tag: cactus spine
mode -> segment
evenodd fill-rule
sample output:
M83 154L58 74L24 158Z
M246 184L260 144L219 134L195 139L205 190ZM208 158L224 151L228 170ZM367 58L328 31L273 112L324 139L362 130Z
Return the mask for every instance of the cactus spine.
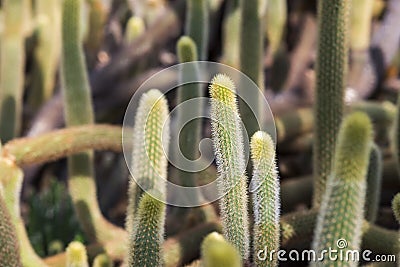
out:
M20 251L17 237L16 230L12 221L11 216L8 210L5 202L3 196L3 190L2 185L0 179L0 266L21 267L20 255Z
M257 255L258 251L266 249L266 253L273 251L278 251L279 245L280 228L279 223L280 206L279 197L279 183L275 160L275 146L270 136L266 132L258 131L251 137L251 150L253 165L253 176L250 189L253 195L254 220L253 243L254 254L253 259L256 266L277 266L277 258L271 259L268 255L266 262L259 259Z
M164 231L165 213L165 204L159 200L154 198L146 192L143 195L139 203L138 211L135 220L133 231L130 235L128 263L130 267L143 266L163 266L162 259L162 247Z
M145 26L144 22L142 18L136 16L132 16L128 21L126 26L125 33L125 40L126 44L130 44L131 43L139 37L145 30Z
M21 256L21 262L24 267L46 266L46 265L35 252L31 245L26 232L25 226L20 213L20 194L22 186L23 174L22 170L17 167L14 163L9 160L4 158L0 158L0 183L2 184L4 201L8 210L12 223L15 226L18 239Z
M342 250L344 253L348 250L359 250L361 241L362 229L364 214L364 208L366 192L366 178L369 154L372 140L372 125L368 117L364 113L356 112L347 117L343 122L340 129L335 155L334 170L328 181L326 191L320 209L314 236L313 245L313 249L318 253L325 249L329 248ZM314 266L325 266L329 264L336 266L357 266L357 261L344 259L331 262L328 258L321 262L314 262Z
M66 250L66 267L89 267L88 262L86 250L85 246L81 243L77 241L72 241L68 246Z
M37 108L51 97L55 86L55 79L60 57L61 43L61 36L60 32L61 26L61 0L38 0L35 4L35 13L37 20L37 45L34 52L35 61L34 78L35 79L32 85L32 93L29 95L32 105Z
M336 138L342 118L343 108L343 97L346 80L348 51L348 29L349 23L350 1L334 0L330 1L319 1L318 11L319 19L318 55L316 65L316 100L314 112L315 120L315 137L313 158L314 162L314 197L313 202L314 206L319 206L321 200L326 188L326 181L331 172L334 155Z
M279 46L281 43L287 18L287 5L286 1L278 0L268 0L267 5L265 19L265 31L268 38L270 50L274 56L278 50Z
M80 18L82 4L82 0L64 0L62 7L62 73L61 77L64 100L65 116L67 126L73 126L85 124L92 124L94 119L90 94L90 90L82 48L82 36ZM93 177L93 154L90 150L70 157L68 159L69 178L68 183L70 192L78 219L87 235L88 239L102 243L110 240L113 236L118 235L123 236L123 230L110 224L103 216L98 205L96 193L96 187Z
M3 142L7 142L17 136L21 128L22 110L22 103L24 80L25 52L24 45L26 29L25 16L27 1L23 0L6 0L2 2L4 26L1 38L0 57L1 59L0 70L0 137Z
M187 0L187 20L185 32L188 36L192 38L196 45L197 49L197 53L200 60L207 60L209 29L209 6L208 0Z
M249 252L249 232L247 204L247 178L245 172L246 167L243 152L244 150L242 132L235 91L235 86L232 80L227 76L223 74L217 74L213 79L210 86L211 104L211 116L212 136L217 162L219 177L218 189L221 195L225 195L220 199L220 204L224 237L237 248L243 258L247 259Z
M226 241L223 236L216 232L212 232L204 240L201 247L202 267L239 267L243 266L241 258L236 248Z
M378 212L381 191L382 175L382 156L378 146L374 144L371 149L369 158L369 162L367 176L367 187L365 211L365 219L370 222L375 223Z

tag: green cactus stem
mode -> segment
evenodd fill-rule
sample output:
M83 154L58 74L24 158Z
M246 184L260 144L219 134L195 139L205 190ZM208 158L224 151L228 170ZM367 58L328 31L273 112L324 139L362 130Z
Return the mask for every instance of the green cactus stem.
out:
M85 246L81 243L77 241L72 241L68 246L66 250L66 267L89 267L87 255Z
M348 36L350 5L351 1L332 0L334 1L318 1L319 28L318 47L316 67L316 101L314 110L315 122L315 137L313 158L314 160L314 178L315 176L313 206L316 207L320 204L326 188L326 181L332 170L336 139L342 118L344 90L346 85L346 80L348 56Z
M269 48L272 54L275 55L281 43L287 18L287 5L286 1L276 0L269 0L267 3L265 19L265 30L268 40L269 44Z
M223 236L216 232L213 232L207 236L204 240L202 244L201 251L202 263L203 267L239 267L243 266L242 261L240 255L234 246L226 241Z
M250 191L252 192L253 196L254 219L253 242L254 255L253 258L255 266L277 266L277 258L273 258L267 257L266 261L260 260L257 255L258 251L266 249L269 252L273 251L278 251L279 247L280 229L279 220L280 212L279 183L275 158L275 146L270 136L266 132L258 131L251 137L251 152L253 164L253 174Z
M351 12L350 21L351 25L350 44L350 48L354 50L364 50L368 49L370 43L371 27L372 15L374 3L374 0L351 0Z
M0 73L0 138L4 143L19 135L22 122L22 103L24 80L25 56L24 42L25 40L25 15L24 11L26 10L27 1L23 0L6 0L2 2L2 9L4 24L1 40L0 55L1 60Z
M81 10L83 2L79 0L64 0L62 7L62 57L61 74L62 90L64 98L64 110L67 127L85 124L93 124L93 110L91 101L90 90L82 48L81 15ZM124 236L122 229L111 224L104 218L99 208L96 193L96 187L93 177L93 153L90 151L86 151L68 158L68 169L69 173L68 186L70 193L78 219L89 240L95 242L105 243L117 235Z
M393 213L398 223L399 222L400 224L400 193L399 193L397 194L396 194L392 201L392 205Z
M37 22L37 44L34 51L35 66L33 78L32 88L29 95L29 100L33 107L37 109L52 96L54 90L57 70L60 59L61 47L61 35L60 31L61 27L61 0L39 0L35 2L35 14Z
M104 38L104 28L107 18L107 12L105 7L103 1L99 0L88 0L89 15L88 22L89 22L87 35L85 39L85 48L87 52L87 59L89 67L94 67L97 60L97 55L101 48L102 43Z
M225 195L220 200L220 205L224 237L237 248L243 258L247 259L249 255L249 232L247 202L248 202L247 189L247 178L245 172L246 167L243 152L243 138L235 91L235 86L232 80L227 76L223 74L217 74L213 79L210 86L211 104L211 114L212 136L217 162L219 177L218 189L221 195Z
M241 11L240 0L227 0L226 9L226 14L223 21L223 57L221 62L235 68L240 68L240 61L240 35L241 15Z
M13 162L7 159L0 158L0 183L2 184L4 201L8 211L12 223L15 227L20 250L21 262L23 267L47 266L39 257L35 252L30 243L25 227L24 223L21 217L20 206L20 194L22 186L23 174L22 170L17 167Z
M142 34L145 32L145 24L142 18L136 16L132 16L128 21L126 26L125 33L125 40L126 44L130 44L135 40Z
M186 26L185 31L186 35L193 39L196 45L197 51L198 56L200 60L207 60L208 47L209 27L209 5L208 0L187 0Z
M0 266L21 267L20 253L19 244L17 237L16 230L12 221L11 216L7 208L5 201L3 197L3 190L2 185L0 180Z
M394 153L395 159L396 157L398 171L400 176L400 94L399 94L397 102L397 111L395 120L393 137Z
M318 253L325 249L331 248L336 249L343 249L344 252L350 250L359 250L361 245L362 229L366 191L366 177L367 173L369 156L372 140L372 125L367 115L360 112L356 112L346 117L340 128L336 149L334 167L332 175L329 179L318 217L313 242L313 248ZM336 266L356 266L357 262L353 260L347 261L343 260L333 261L329 259L325 259L321 262L314 262L313 265L318 266L324 266L327 264L332 264ZM345 245L340 242L342 240Z
M383 163L382 159L382 155L378 146L374 144L371 149L369 158L369 162L367 176L367 188L365 208L365 219L373 224L375 222L377 217L379 206L380 197L382 184L382 173L383 169L382 167Z
M164 233L165 211L166 205L146 192L143 194L139 204L137 213L134 224L133 231L130 235L128 263L129 267L144 266L163 266L162 257L162 244L164 240Z

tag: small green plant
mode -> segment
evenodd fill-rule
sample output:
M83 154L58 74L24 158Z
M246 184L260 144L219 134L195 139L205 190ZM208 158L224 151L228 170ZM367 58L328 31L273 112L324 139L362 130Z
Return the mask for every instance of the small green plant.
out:
M125 33L125 42L128 44L132 43L135 40L145 31L145 26L144 22L142 18L136 16L132 16L128 21L126 26Z
M203 242L201 250L202 264L205 267L239 267L243 266L242 261L240 255L234 246L233 246L225 240L223 236L218 233L214 232L206 237Z

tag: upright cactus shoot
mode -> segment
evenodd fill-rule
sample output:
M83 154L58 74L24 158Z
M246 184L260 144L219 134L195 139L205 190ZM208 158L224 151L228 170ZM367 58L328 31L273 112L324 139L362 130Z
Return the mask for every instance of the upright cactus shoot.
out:
M334 169L327 183L327 189L323 198L318 217L316 229L314 234L313 249L318 253L325 249L341 249L345 252L349 250L360 250L361 237L364 214L364 208L366 193L366 178L370 151L372 140L372 125L368 117L364 113L356 112L347 117L342 124L340 130L335 154ZM314 262L313 265L318 266L326 266L331 263L335 266L357 266L357 261L344 259L335 261L331 261L327 258L320 262Z
M277 266L277 258L266 257L266 262L259 259L257 253L261 250L267 249L267 252L277 251L279 247L279 238L280 234L279 219L280 209L279 184L277 170L275 160L275 146L270 136L264 132L258 130L251 139L251 152L253 164L253 175L250 190L253 195L254 220L253 245L254 254L253 259L256 266Z
M226 241L223 236L216 232L213 232L207 236L204 240L202 244L201 251L202 263L203 267L239 267L243 266L242 261L240 255L236 249L236 248Z
M87 255L85 246L81 243L77 241L72 241L68 246L66 250L66 267L89 267Z
M235 91L235 86L232 80L227 76L223 74L217 74L212 80L210 85L211 105L211 116L212 136L216 157L219 176L218 190L223 196L220 201L221 212L224 237L237 248L243 258L247 260L249 253L249 232L247 202L247 178L245 172L246 167L243 152L244 150L242 132Z
M319 206L326 188L326 182L331 172L334 155L336 138L342 118L343 110L344 91L346 84L346 79L348 59L349 39L348 35L349 23L349 16L351 1L335 0L329 1L318 1L319 30L317 58L316 65L316 101L314 111L315 121L314 162L314 198L313 202L314 206Z

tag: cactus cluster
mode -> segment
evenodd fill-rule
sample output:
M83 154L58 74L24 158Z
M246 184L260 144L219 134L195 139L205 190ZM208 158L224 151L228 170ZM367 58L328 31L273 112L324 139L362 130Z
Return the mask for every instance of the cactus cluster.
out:
M400 4L398 0L319 0L316 17L314 1L256 0L121 1L117 0L2 0L0 4L0 266L21 267L53 266L80 267L107 267L116 266L139 267L235 267L252 266L257 267L285 265L280 249L312 249L318 257L331 248L345 254L370 250L376 255L399 256L400 191L398 177L400 173L400 97L398 93L399 61L393 58L399 43ZM359 261L354 258L334 259L328 257L290 264L305 266L381 266L375 262ZM213 145L215 159L204 171L190 172L200 155L199 144L209 136ZM38 204L32 195L48 190L55 177L66 185L59 190L72 199L54 197L50 205L44 201ZM271 90L280 75L275 75L275 68L279 68L284 77L301 77L294 87L283 91ZM35 221L38 206L45 213L65 219L64 228ZM126 115L125 119L133 118L133 127L114 125L121 122L128 100L134 93L141 98L132 100L136 113ZM206 59L218 60L242 71L242 79L223 67L204 69ZM176 195L169 185L176 182L182 187L198 187L196 192L187 196ZM262 95L270 102L276 120L270 120L261 109ZM156 70L181 62L177 70L168 68L166 79L154 79ZM184 203L200 203L199 207L173 207L168 200L181 198ZM260 94L251 93L242 80L249 79L259 87ZM380 89L367 95L372 99L359 101L366 94L358 87ZM68 240L48 235L54 231L63 231ZM215 180L215 192L209 192L203 186ZM209 203L213 193L220 196L216 203ZM146 91L139 85L144 82L152 88ZM365 75L372 85L363 86ZM196 98L208 98L207 106ZM72 208L68 214L63 214L65 206ZM277 132L276 140L271 130L274 125ZM247 104L238 95L246 95ZM388 36L387 40L378 40L380 36ZM200 118L209 113L209 120ZM38 250L37 242L45 243Z

